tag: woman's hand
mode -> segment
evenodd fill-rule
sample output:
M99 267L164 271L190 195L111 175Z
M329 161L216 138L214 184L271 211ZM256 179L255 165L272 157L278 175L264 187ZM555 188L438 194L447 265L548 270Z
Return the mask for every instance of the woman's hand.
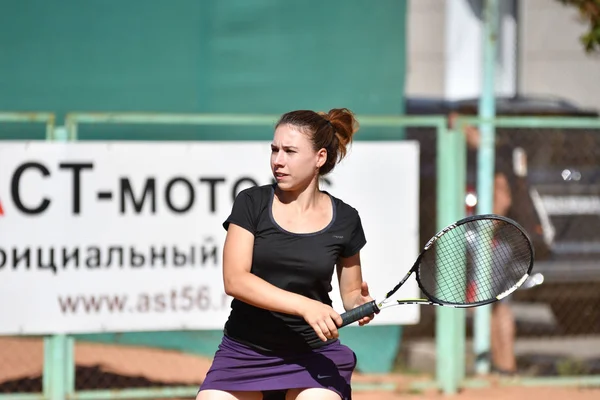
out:
M368 303L374 300L370 295L367 283L363 281L361 285L360 293L357 294L353 309L355 308L367 303ZM370 315L365 317L359 320L358 321L360 327L367 324L374 318L374 314Z
M337 267L338 279L340 283L340 292L345 311L350 311L366 303L372 302L373 300L369 293L368 285L363 280L361 269L360 254L357 253L349 257L340 258ZM374 313L359 320L358 322L360 326L367 325L374 317Z
M337 339L339 336L337 327L343 323L341 316L330 306L308 298L302 307L301 314L305 320L313 329L322 341L326 341L330 339Z

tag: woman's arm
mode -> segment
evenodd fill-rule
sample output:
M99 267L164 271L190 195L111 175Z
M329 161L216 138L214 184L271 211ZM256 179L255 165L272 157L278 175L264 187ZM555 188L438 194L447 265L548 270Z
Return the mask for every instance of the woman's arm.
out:
M340 293L343 304L345 310L348 311L373 300L369 293L368 284L363 281L360 253L346 258L339 258L337 265L337 271L340 288ZM372 315L359 320L359 325L363 325L369 323L375 315Z

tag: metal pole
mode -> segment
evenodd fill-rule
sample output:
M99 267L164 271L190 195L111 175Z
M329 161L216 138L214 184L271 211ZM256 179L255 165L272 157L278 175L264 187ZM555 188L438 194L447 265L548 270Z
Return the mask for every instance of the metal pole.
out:
M477 214L493 213L493 190L495 155L494 143L495 139L495 132L494 125L490 120L495 117L495 69L497 45L499 4L497 0L484 0L483 17L483 62L482 87L479 106L480 128L480 144L477 161L477 189L478 197ZM491 310L490 306L476 308L474 319L474 351L477 358L475 364L475 371L479 374L487 374L490 369L490 348Z
M465 155L464 151L460 151L459 146L464 146L459 133L448 129L446 123L438 126L437 139L437 219L436 224L438 231L462 217L461 206L465 187L464 176L465 163L464 159ZM436 312L436 377L438 388L445 394L456 394L460 388L463 379L465 366L465 310L442 307L437 307Z
M43 393L50 400L65 400L66 397L74 392L74 375L75 371L74 362L74 342L72 338L62 334L56 334L44 339ZM67 134L65 127L53 127L53 130L48 129L46 133L46 139L56 141L67 141Z

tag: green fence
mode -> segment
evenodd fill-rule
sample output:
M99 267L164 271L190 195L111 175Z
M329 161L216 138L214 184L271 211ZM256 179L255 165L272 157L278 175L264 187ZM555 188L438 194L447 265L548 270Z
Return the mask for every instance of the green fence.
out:
M448 129L448 120L443 116L421 117L399 116L359 116L361 131L356 140L386 140L407 138L421 142L421 164L433 167L435 177L433 187L426 185L422 189L434 194L433 208L429 208L427 201L421 201L421 213L431 212L427 218L433 221L429 230L423 228L422 236L441 228L465 215L465 194L467 179L467 148L463 131L466 124L478 126L482 121L476 118L460 118L452 129ZM40 122L48 124L43 140L102 140L103 133L84 134L84 126L113 126L114 139L120 140L118 130L125 125L146 126L152 132L152 126L161 125L171 128L185 126L203 128L166 137L135 135L134 140L200 140L215 139L215 132L222 133L225 140L252 140L269 138L272 133L271 127L278 116L262 115L192 114L188 115L117 113L110 114L92 113L72 113L67 116L65 127L55 127L51 114L42 113L31 119L34 114L0 113L0 122ZM55 335L44 339L42 391L38 393L12 393L0 394L0 399L89 399L194 398L198 386L168 387L150 387L123 389L76 390L74 352L76 341L83 340L112 341L111 336L97 337L82 335ZM431 336L435 351L435 370L430 380L414 382L413 388L435 387L446 393L455 393L460 387L486 385L488 381L470 372L468 355L474 352L468 345L468 316L465 310L436 308L427 312L434 315L433 325L444 329L435 329ZM407 346L410 327L374 327L361 328L362 333L379 339L367 341L357 335L353 341L352 327L346 328L349 342L364 365L390 365L398 348ZM512 118L497 118L486 122L493 124L498 132L502 129L519 129L519 135L525 136L534 130L549 129L560 132L564 128L584 131L597 130L600 134L600 120L583 118L558 118L516 117ZM577 374L572 371L561 377L526 376L514 379L500 380L503 385L600 385L600 376L593 374ZM479 345L489 343L490 330L485 317L476 317L472 325L478 325ZM394 389L393 385L357 385L354 390L377 389ZM178 332L166 332L163 337L182 333ZM19 141L19 137L0 137ZM378 359L368 360L374 355L380 355ZM483 182L483 187L490 186L490 182ZM490 312L488 308L480 313ZM236 133L227 135L227 131Z
M491 166L497 171L503 162L512 170L520 170L511 179L513 203L508 215L527 227L536 247L534 271L544 274L544 282L534 289L518 291L511 296L511 306L516 322L516 361L520 372L515 376L498 378L501 385L544 386L600 386L600 354L596 350L600 341L600 264L597 255L600 250L600 217L600 118L521 116L517 117L499 117L485 121L476 117L463 117L455 119L453 129L460 133L490 122L494 127L494 152L497 163L490 159ZM439 312L434 318L423 315L419 325L405 328L402 345L406 348L435 336L437 381L414 385L423 388L435 385L443 389L490 384L476 372L477 361L483 359L489 364L491 357L491 305L477 309L464 321L441 325ZM445 332L454 333L448 326L460 331L459 335L467 339L465 352L440 349L440 331L442 325ZM477 165L477 151L461 145L459 159L464 163L463 151L471 152L467 157L471 175L467 180L467 187L478 180L482 167ZM462 363L452 376L442 373L440 363L450 357L459 357ZM523 155L528 159L525 165L516 165ZM456 341L456 346L465 345L463 341ZM422 237L431 234L421 232Z
M0 123L4 128L10 125L15 132L18 132L19 127L23 127L34 124L43 124L45 130L38 130L38 133L31 134L31 129L26 129L27 133L13 133L13 137L10 139L22 140L44 138L48 140L52 140L54 136L55 120L55 116L53 113L45 112L0 112ZM0 132L0 139L5 139L9 138L10 134L7 135L5 132Z

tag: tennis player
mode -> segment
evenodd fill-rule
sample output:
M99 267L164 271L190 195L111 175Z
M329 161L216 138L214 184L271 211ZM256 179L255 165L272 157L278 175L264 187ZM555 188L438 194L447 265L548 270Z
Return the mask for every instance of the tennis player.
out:
M223 224L227 234L224 247L223 272L225 292L233 297L230 315L224 327L224 336L197 396L197 400L248 399L267 399L271 398L331 400L351 398L351 377L356 365L356 353L339 341L338 328L342 322L340 315L333 309L330 297L332 275L336 266L341 298L346 311L372 300L366 283L362 279L360 253L366 241L359 213L352 207L319 187L319 178L329 173L345 155L359 124L348 109L332 109L328 113L300 110L284 114L275 126L270 163L276 183L242 190L236 198L230 215ZM361 326L370 322L374 315L358 320Z

